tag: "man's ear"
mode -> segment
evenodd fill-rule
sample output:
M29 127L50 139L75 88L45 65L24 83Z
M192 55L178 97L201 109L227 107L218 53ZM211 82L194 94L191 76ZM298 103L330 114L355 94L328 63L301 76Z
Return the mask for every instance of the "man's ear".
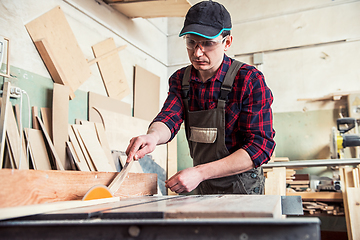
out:
M232 43L233 39L233 37L234 36L231 35L227 36L227 37L225 41L225 44L224 51L227 51L230 47Z

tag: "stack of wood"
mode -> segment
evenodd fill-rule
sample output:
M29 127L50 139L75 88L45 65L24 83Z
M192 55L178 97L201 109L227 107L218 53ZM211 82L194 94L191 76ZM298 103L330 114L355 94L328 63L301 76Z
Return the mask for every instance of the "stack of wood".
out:
M296 191L304 191L310 188L310 181L309 174L295 174L290 177L292 179L288 179L287 177L286 183L288 184L288 187L293 189Z
M327 203L321 202L315 201L317 202L303 202L303 208L304 212L311 215L318 214L338 215L344 215L344 208L342 203Z

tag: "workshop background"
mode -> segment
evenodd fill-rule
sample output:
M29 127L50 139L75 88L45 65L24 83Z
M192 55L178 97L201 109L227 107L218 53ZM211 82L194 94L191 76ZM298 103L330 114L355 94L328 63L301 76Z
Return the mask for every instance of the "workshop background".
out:
M274 95L273 107L276 148L275 153L276 157L287 157L292 160L330 159L331 131L336 125L336 120L342 116L349 116L348 97L341 97L360 90L360 13L360 0L354 0L256 0L248 1L220 0L232 15L234 41L227 54L231 57L255 66L263 72L267 83ZM91 47L107 38L113 38L116 46L128 45L125 49L118 52L131 93L121 100L133 108L134 66L139 66L160 78L159 101L159 110L167 96L169 76L176 70L189 64L183 39L178 37L184 21L184 17L130 18L122 14L100 0L0 0L0 36L11 39L10 68L11 84L27 91L32 106L51 107L51 91L53 87L53 81L44 63L26 29L25 25L57 6L62 9L82 52L87 60L95 58ZM95 64L90 66L91 75L75 92L75 98L69 102L69 123L74 124L76 119L88 120L88 91L107 96L99 69ZM184 132L184 125L177 136L177 155L178 171L192 165ZM326 166L298 171L305 173L310 172L319 176L332 174ZM3 59L1 72L6 74L6 66ZM23 121L26 126L28 121L28 116L24 113ZM18 103L19 99L11 99L13 104ZM200 1L188 0L192 5ZM345 156L354 157L350 151Z

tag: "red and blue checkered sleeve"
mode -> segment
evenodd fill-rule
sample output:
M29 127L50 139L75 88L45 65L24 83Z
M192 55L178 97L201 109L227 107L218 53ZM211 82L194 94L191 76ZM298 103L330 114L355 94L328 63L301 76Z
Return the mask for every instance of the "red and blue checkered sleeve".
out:
M168 140L171 141L179 130L182 122L183 122L183 106L181 94L181 89L182 79L184 71L184 68L175 72L169 79L169 90L167 98L159 114L154 118L153 122L158 122L156 121L162 122L167 125L171 132L171 138Z
M275 142L273 138L275 134L273 127L273 117L271 107L273 100L273 96L271 91L266 84L263 74L255 68L247 72L242 89L242 110L240 116L239 127L244 137L244 145L241 147L248 152L256 167L268 162L275 148Z

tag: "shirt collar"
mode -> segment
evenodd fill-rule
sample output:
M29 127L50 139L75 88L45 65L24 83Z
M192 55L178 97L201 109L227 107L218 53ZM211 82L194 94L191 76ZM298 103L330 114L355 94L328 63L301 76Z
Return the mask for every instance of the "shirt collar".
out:
M222 63L217 71L208 81L212 82L213 81L219 81L222 83L224 80L225 75L228 70L230 65L231 65L232 59L230 59L225 53L224 56L223 61ZM196 74L196 71L193 67L191 73L191 79L189 80L193 81L200 82L200 81Z

